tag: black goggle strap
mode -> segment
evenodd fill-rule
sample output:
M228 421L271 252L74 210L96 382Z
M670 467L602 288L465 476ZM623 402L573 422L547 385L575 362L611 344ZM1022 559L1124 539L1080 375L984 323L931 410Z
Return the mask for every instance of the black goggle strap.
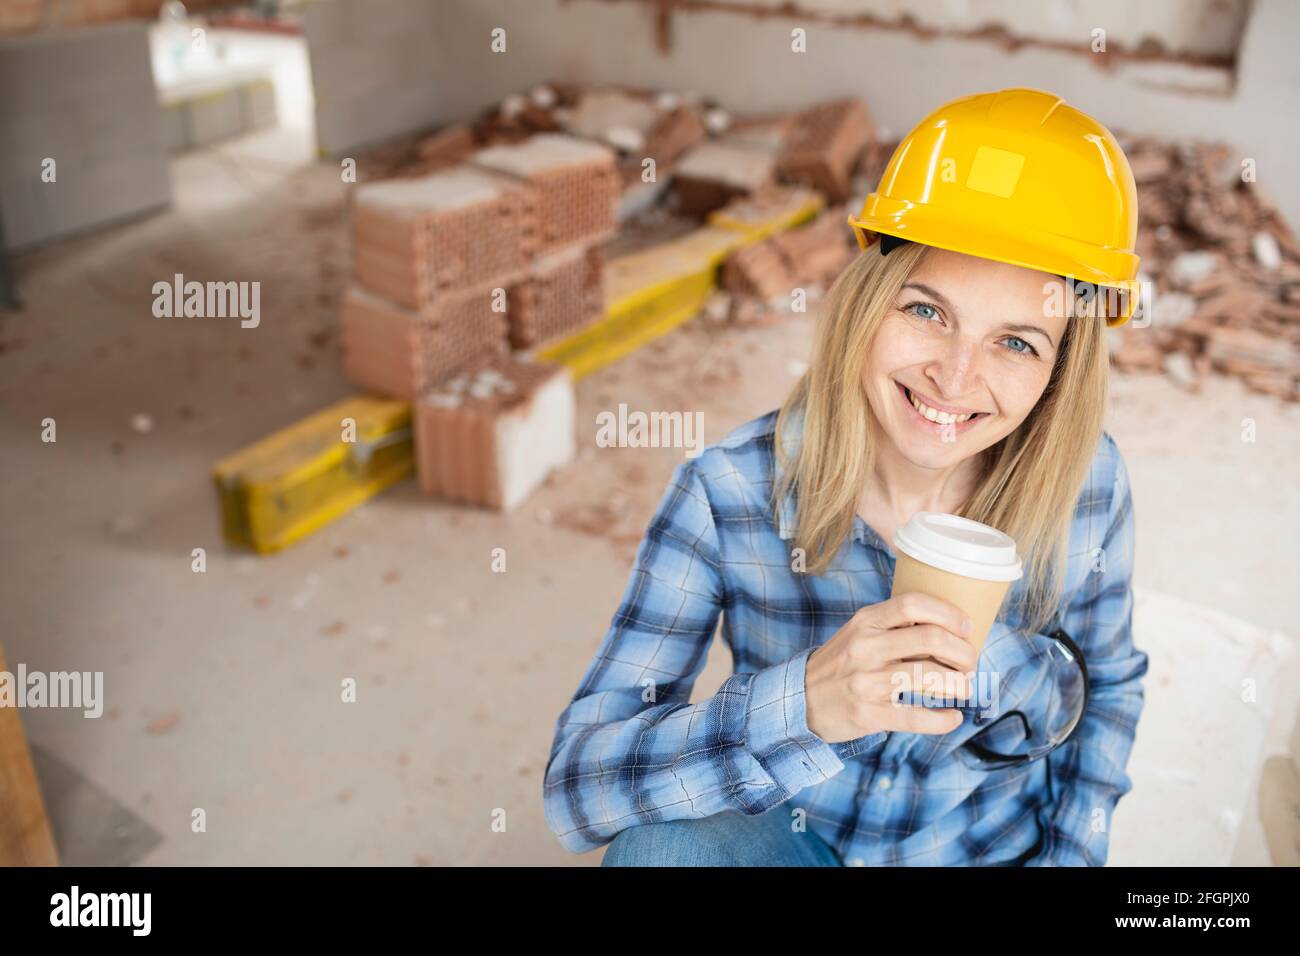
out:
M887 256L890 252L899 247L908 243L909 240L887 234L879 233L880 247L880 253L882 257Z

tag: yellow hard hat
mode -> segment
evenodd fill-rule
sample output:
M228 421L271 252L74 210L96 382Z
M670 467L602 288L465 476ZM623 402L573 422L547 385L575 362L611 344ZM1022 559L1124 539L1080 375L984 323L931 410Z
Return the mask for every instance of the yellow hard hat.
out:
M1019 88L962 97L935 110L898 144L876 190L867 197L859 217L848 217L860 246L866 250L878 234L1055 274L1091 287L1110 287L1122 292L1118 309L1106 319L1112 328L1129 320L1138 302L1137 204L1134 180L1128 160L1110 131L1054 94L1034 89Z

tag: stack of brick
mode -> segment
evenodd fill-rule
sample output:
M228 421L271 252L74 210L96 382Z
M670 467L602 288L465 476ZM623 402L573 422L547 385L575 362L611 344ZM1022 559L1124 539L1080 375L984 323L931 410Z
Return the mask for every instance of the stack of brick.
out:
M462 166L418 178L389 180L359 186L354 193L352 211L353 267L355 280L374 294L419 312L444 296L494 285L501 286L523 277L534 251L535 196L528 188L510 178L481 169Z
M499 311L493 312L493 289L526 276L531 254L532 194L507 178L465 166L416 178L387 180L357 187L352 203L353 285L344 296L339 315L344 371L354 383L372 392L409 400L465 363L506 350L506 323Z
M422 161L447 167L412 178L398 178L358 187L352 201L354 285L345 295L340 313L344 368L352 381L369 390L410 400L414 407L417 469L422 487L433 495L499 509L515 507L552 468L573 456L573 385L568 369L508 357L509 347L530 348L601 317L602 244L615 233L619 183L613 152L603 146L564 135L545 134L464 154L475 134L459 126L423 142Z
M493 311L493 289L483 289L447 294L420 312L376 296L355 285L346 292L340 309L340 331L344 371L351 381L373 392L410 400L436 384L469 361L506 352L507 323L500 311Z
M521 362L505 356L479 363L419 398L414 405L415 443L419 484L425 493L458 502L509 511L517 506L554 469L571 461L575 451L575 402L571 375L566 366Z
M600 145L560 134L541 134L523 143L486 148L472 158L476 166L517 181L536 197L532 257L526 275L511 283L507 299L510 343L516 348L531 348L558 336L578 330L601 316L604 306L601 290L603 259L599 246L611 238L617 230L616 212L620 193L620 183L612 151Z
M520 144L495 146L476 153L472 161L477 168L511 178L535 197L534 213L535 223L533 255L543 257L578 244L591 245L601 243L612 237L617 228L616 211L619 194L619 182L612 153L605 147L561 134L540 134Z
M509 341L512 348L521 350L533 348L598 318L603 310L602 278L604 261L602 247L577 247L534 261L527 279L511 287L508 292Z
M865 104L859 99L845 99L822 104L801 113L796 117L782 150L779 161L780 174L788 180L810 186L823 193L831 202L844 202L853 192L853 175L859 156L873 136L873 125Z

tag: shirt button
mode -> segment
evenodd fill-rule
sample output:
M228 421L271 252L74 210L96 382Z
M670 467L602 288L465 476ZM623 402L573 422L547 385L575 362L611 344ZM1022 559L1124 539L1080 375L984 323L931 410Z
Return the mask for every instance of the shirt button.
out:
M879 784L880 789L887 790L892 786L892 779L888 776L884 776L879 779Z

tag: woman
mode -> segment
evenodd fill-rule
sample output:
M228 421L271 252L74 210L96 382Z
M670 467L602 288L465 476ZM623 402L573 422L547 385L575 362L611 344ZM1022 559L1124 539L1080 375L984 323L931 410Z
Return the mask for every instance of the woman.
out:
M621 606L557 729L545 780L547 823L575 853L610 843L604 865L1103 865L1112 810L1132 784L1124 772L1142 706L1147 659L1131 640L1133 513L1125 461L1103 426L1108 372L1105 329L1129 319L1136 304L1135 191L1127 161L1109 131L1053 96L1034 90L1009 90L959 99L930 115L900 146L853 227L863 248L827 296L809 368L781 409L749 422L677 469L639 550ZM1026 564L980 654L964 637L969 623L953 604L915 592L891 598L894 532L918 511L953 512L1012 535ZM972 701L979 678L1002 679L991 713L904 703L898 693L934 679ZM736 671L712 697L688 703L720 616Z

